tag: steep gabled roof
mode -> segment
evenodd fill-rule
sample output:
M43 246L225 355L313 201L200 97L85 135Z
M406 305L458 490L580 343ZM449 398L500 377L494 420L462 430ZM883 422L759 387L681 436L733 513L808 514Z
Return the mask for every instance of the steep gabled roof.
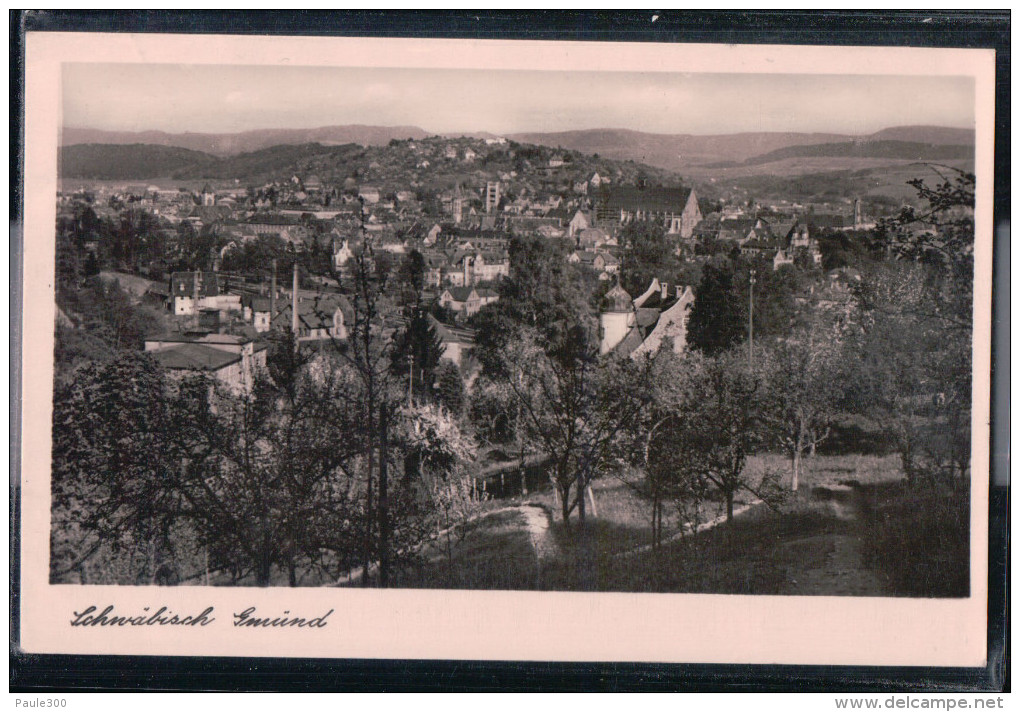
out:
M467 286L469 287L448 287L445 291L450 293L453 299L458 302L466 302L470 297L471 292L475 291L473 287Z
M334 314L339 308L347 324L354 319L353 307L344 295L324 294L310 299L306 298L299 301L298 308L298 318L300 323L311 329L332 327ZM288 299L278 300L278 312L272 318L272 323L286 326L290 326L292 318L292 302Z
M691 188L676 188L652 187L641 189L635 186L616 186L609 193L607 205L612 210L663 212L682 212L691 193Z
M627 357L643 343L644 338L639 328L633 327L624 338L613 350L612 352L624 357Z

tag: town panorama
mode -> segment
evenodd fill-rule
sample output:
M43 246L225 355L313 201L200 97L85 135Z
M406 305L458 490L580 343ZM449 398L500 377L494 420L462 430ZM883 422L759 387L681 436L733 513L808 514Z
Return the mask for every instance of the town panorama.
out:
M704 142L728 147L676 171L663 147L629 151L630 134L609 152L540 138L386 133L351 142L294 142L217 151L96 136L61 146L56 229L56 317L50 581L71 584L308 586L952 597L969 595L971 300L973 260L973 131L916 125L860 136L777 134L770 139Z

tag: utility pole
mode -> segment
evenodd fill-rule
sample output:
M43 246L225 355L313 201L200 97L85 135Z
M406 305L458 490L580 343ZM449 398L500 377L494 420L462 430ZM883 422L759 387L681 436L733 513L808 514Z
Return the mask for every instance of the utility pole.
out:
M299 301L298 290L299 286L298 265L296 259L293 265L292 304L292 333L294 341L295 354L298 350L299 338L299 328L298 307Z
M276 304L277 282L277 261L274 257L272 260L272 273L270 299L270 328L272 328L272 321L276 316Z
M385 401L380 404L380 449L379 472L379 491L378 496L380 539L380 586L386 588L389 583L389 533L388 494L387 467L388 463L387 409Z
M409 343L409 375L408 398L408 406L409 408L413 407L413 381L414 357L413 348L411 348Z
M749 336L748 343L748 365L750 369L753 365L753 318L754 310L753 289L756 282L756 271L751 268L749 278L749 309L748 332Z

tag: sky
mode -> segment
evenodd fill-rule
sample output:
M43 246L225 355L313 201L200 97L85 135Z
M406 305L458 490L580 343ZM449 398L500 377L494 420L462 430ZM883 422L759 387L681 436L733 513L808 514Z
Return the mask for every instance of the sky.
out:
M599 128L620 128L657 133L723 134L753 131L827 132L865 134L893 126L922 124L970 128L974 127L974 86L968 77L647 73L404 69L76 63L64 65L62 94L63 126L128 131L150 130L226 133L265 128L310 128L336 125L417 126L430 133L487 132L501 134Z

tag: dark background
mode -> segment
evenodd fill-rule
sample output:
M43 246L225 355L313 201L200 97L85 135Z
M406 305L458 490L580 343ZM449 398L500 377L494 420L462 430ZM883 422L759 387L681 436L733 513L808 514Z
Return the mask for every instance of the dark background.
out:
M703 12L655 11L611 12L574 11L402 12L39 11L10 10L11 381L11 482L17 481L19 449L21 244L23 130L24 35L25 31L137 32L254 35L301 35L599 41L990 48L996 50L996 109L994 218L996 226L993 291L992 466L989 511L989 574L988 665L983 668L860 667L424 661L30 655L18 651L19 584L19 504L11 487L10 688L11 692L140 690L419 691L514 691L537 690L590 691L965 691L1010 690L1008 522L1009 381L1010 11L934 12L809 11Z

